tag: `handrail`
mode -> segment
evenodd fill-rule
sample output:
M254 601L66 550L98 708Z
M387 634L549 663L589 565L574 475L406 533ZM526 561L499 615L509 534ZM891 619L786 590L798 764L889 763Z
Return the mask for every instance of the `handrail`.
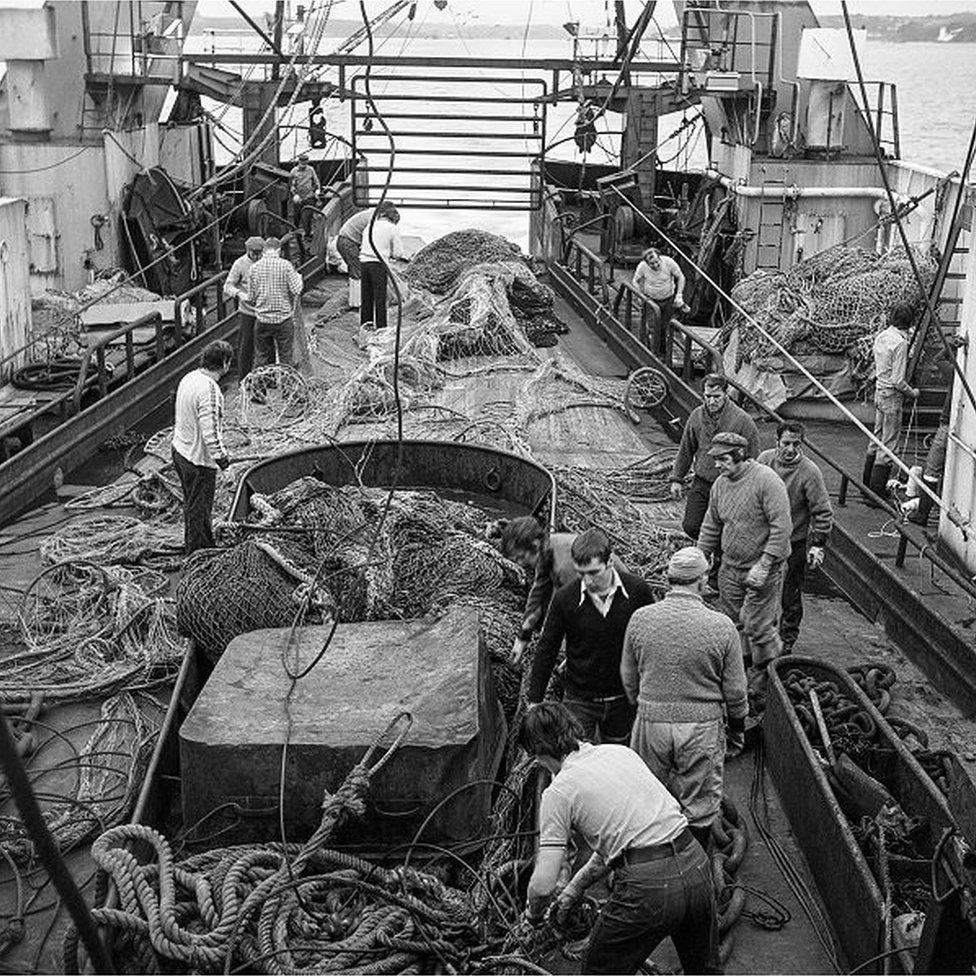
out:
M174 328L177 346L182 344L182 303L203 294L211 287L222 284L228 273L227 269L223 270L187 290L174 298ZM203 331L204 321L208 313L199 302L195 302L195 334L199 335ZM225 308L225 300L222 289L218 287L216 308L218 312L218 319L224 318ZM157 335L157 354L161 359L165 351L161 344L160 335Z
M904 563L906 549L909 543L923 557L927 559L972 598L976 598L976 583L966 577L930 548L930 544L919 542L897 519L897 513L887 499L883 498L809 440L805 438L805 443L818 458L841 476L840 504L844 504L848 482L854 484L861 492L880 504L883 509L896 516L892 524L901 537L895 565L900 566ZM722 372L722 359L715 346L695 334L684 324L672 319L667 324L668 331L675 330L684 335L686 352L683 370L685 380L690 378L690 356L687 351L692 343L697 344L709 354L717 371ZM758 399L733 377L726 375L727 382L746 400L764 414L778 423L788 419ZM618 299L612 312L607 302L601 303L601 309L613 319L621 329L630 332L616 316L621 295L626 291L639 295L628 282L617 282ZM570 251L574 246L583 250L591 261L605 266L603 259L576 242L570 241ZM662 364L674 374L670 361L671 345L667 345L668 361ZM593 278L592 265L589 272L589 280ZM657 358L657 353L649 348L652 354ZM564 265L572 270L567 260ZM638 336L646 348L646 342Z
M88 368L94 354L98 365L97 383L99 387L100 396L105 396L107 392L107 372L105 358L105 347L120 338L125 338L127 369L127 376L131 377L135 373L133 330L153 323L156 327L156 339L158 343L162 334L162 314L155 310L100 337L96 342L86 347L82 360L72 399L73 413L80 413L83 394L91 384L88 378Z

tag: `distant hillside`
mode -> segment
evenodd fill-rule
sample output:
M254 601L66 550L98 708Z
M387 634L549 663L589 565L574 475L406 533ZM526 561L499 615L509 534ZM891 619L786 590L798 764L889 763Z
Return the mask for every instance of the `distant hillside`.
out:
M865 28L870 37L891 42L941 41L948 43L976 43L976 13L964 12L953 14L907 17L894 15L878 16L852 15L851 20L854 28ZM819 17L821 25L825 27L844 27L844 20L842 16Z
M401 18L396 25L383 25L376 29L376 35L383 37L406 37L444 39L458 37L458 28L452 23L426 23L417 31L415 25ZM461 30L465 39L521 39L526 36L524 24L473 24L466 22ZM195 15L192 22L191 31L195 35L210 30L222 32L250 32L251 28L241 18ZM327 23L324 35L328 37L347 37L362 28L362 21L358 19L333 19ZM529 40L565 40L569 51L569 36L560 27L545 25L531 25L527 36ZM266 24L263 18L254 18L264 28Z

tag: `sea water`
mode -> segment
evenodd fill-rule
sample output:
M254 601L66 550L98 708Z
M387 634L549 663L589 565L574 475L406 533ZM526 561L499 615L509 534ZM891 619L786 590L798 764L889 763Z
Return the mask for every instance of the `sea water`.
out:
M961 169L976 113L976 46L967 44L869 42L862 58L866 79L892 81L897 85L901 158L945 172ZM457 85L438 79L451 71L424 69L430 80L421 83L396 81L397 75L420 75L421 69L376 67L372 89L382 111L470 114L469 140L424 139L426 147L500 148L480 135L492 125L496 131L531 133L531 124L478 122L479 115L519 113L524 107L491 103L383 102L381 95L397 90L433 95L459 91ZM571 58L570 41L466 38L461 34L453 38L376 37L376 52L386 55L529 58ZM502 234L527 249L529 215L525 212L410 207L403 210L402 231L429 241L449 231L474 226ZM517 180L492 174L495 170L528 166L525 162L482 157L452 158L408 154L404 149L418 140L400 137L397 146L397 166L447 168L451 163L478 171L472 175L401 174L396 181L430 185L432 191L410 191L410 196L446 196L435 189L438 180L465 185L503 185ZM692 108L660 118L659 126L660 156L670 168L704 169L708 152L699 126L670 139L685 117L697 111ZM523 95L535 93L532 78L542 78L551 91L552 73L497 71L473 68L463 74L472 79L466 93L473 95ZM571 138L576 104L567 102L546 106L546 144L560 143L547 153L549 158L582 161ZM281 157L288 160L307 147L307 107L307 102L279 115L283 133ZM609 112L597 122L599 141L585 159L593 165L618 162L620 117ZM227 147L216 146L217 162L227 162L239 144L240 111L203 100L227 129L216 131ZM196 35L188 39L187 51L256 50L254 35ZM334 99L323 102L328 132L351 139L351 102ZM391 128L421 132L447 128L433 119L391 121ZM313 159L348 154L348 146L334 140L325 151L313 151ZM670 53L661 42L647 42L642 57L666 58ZM534 150L538 144L529 139L509 141L504 147ZM331 50L339 41L326 37L319 50ZM327 68L321 78L338 81L338 71ZM569 72L560 73L560 88L572 84ZM654 85L656 76L640 75L639 81ZM383 174L377 171L372 185L379 186ZM466 197L464 191L453 191L454 198ZM366 53L362 44L355 53Z

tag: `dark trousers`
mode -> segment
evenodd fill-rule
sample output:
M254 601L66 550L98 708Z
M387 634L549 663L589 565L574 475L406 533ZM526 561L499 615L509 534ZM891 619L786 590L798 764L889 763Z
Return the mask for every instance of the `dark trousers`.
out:
M255 322L255 315L242 311L238 311L238 379L242 381L254 366Z
M273 364L277 353L277 361L282 365L294 366L294 319L290 316L280 323L256 322L254 336L254 366L263 366Z
M708 507L712 482L695 475L687 493L685 511L682 523L682 528L686 535L696 541ZM721 560L721 551L718 547L715 552L712 567L709 574L709 583L713 588L717 588L717 575Z
M580 723L583 729L584 738L592 742L596 741L596 734L599 730L601 744L629 744L631 731L636 713L636 708L630 704L624 696L604 701L595 701L573 698L567 695L563 703Z
M793 541L791 553L788 559L785 573L781 603L780 636L784 646L784 652L791 650L797 639L803 613L802 594L807 564L806 540Z
M193 464L174 449L172 453L173 463L178 475L184 495L184 550L186 555L203 548L214 548L212 528L212 510L214 501L217 469Z
M718 925L714 890L708 859L699 844L693 843L683 850L660 860L623 866L615 872L613 889L592 930L589 946L581 966L581 972L589 974L634 974L664 938L670 936L677 952L684 972L688 974L722 973L719 955Z
M387 275L385 266L381 263L376 261L368 261L361 264L361 274L362 278L360 316L361 325L372 322L376 329L384 329L387 324Z
M695 475L688 491L684 515L681 528L690 539L697 540L708 506L712 483L703 478Z
M359 257L360 249L360 245L350 238L345 236L340 235L337 239L336 244L336 248L338 252L347 266L349 277L355 280L361 279L361 266Z

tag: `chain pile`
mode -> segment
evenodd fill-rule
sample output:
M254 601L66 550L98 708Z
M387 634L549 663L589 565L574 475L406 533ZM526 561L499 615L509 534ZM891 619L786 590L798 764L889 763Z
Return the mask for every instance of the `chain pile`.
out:
M732 290L732 299L794 355L847 355L856 371L863 376L865 349L870 362L870 341L883 325L886 313L898 302L919 303L922 299L907 256L892 251L882 255L860 248L837 245L802 261L786 272L759 269L738 283ZM736 329L739 337L737 370L745 360L760 365L780 354L741 312L734 311L722 334L721 345L727 345ZM932 284L938 267L934 256L918 251L915 256L927 288Z
M873 816L863 815L851 821L852 830L883 891L889 885L895 914L925 910L931 898L932 841L930 827L924 819L908 816L900 806L888 802ZM800 723L812 744L820 749L822 741L810 699L810 691L816 692L830 739L838 756L845 755L870 777L887 778L891 749L878 734L877 723L868 711L835 681L818 679L798 668L784 672L783 682ZM881 662L869 661L849 668L848 672L879 712L885 715L891 704L891 689L896 679L893 669ZM888 724L909 747L924 769L935 768L944 778L932 778L945 792L944 763L949 754L929 751L927 735L907 721L885 716ZM832 770L828 770L828 778L844 810L855 811L859 803L847 803L848 793Z

